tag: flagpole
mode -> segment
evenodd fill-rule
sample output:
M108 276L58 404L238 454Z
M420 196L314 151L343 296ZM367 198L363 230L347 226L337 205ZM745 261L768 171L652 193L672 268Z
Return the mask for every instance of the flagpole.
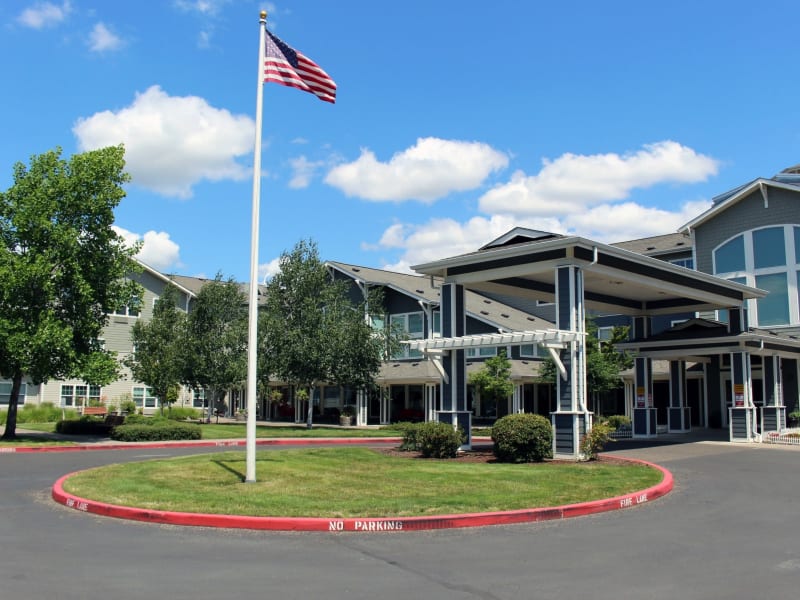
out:
M248 313L247 391L246 454L246 483L256 483L256 423L257 401L258 288L259 209L260 201L263 83L265 54L265 32L267 13L262 10L260 14L256 117L255 126L255 139L253 169L250 274Z

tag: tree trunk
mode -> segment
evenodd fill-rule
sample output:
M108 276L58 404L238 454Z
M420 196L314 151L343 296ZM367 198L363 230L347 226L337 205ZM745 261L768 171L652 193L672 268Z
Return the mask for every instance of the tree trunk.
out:
M308 404L306 425L307 429L313 429L313 409L314 387L313 383L309 388L310 391L308 400Z
M5 431L1 439L6 440L12 440L16 438L16 429L19 393L23 376L21 372L16 372L12 378L12 386L10 394Z

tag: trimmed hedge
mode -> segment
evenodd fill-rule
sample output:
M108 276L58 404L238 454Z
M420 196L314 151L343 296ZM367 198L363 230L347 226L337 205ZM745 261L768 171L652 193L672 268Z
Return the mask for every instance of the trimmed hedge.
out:
M599 418L598 422L604 422L608 424L613 430L618 430L631 427L631 420L629 416L623 415L611 415L600 419Z
M416 424L416 441L423 458L455 458L460 447L464 442L465 436L461 429L455 429L451 424L433 421Z
M102 419L89 416L84 416L79 419L67 420L63 420L56 423L55 429L57 433L68 435L108 435L110 428Z
M507 415L496 421L492 429L492 439L494 443L494 454L498 461L515 463L534 462L539 462L552 457L552 426L549 420L538 414L523 413Z
M462 429L456 429L450 424L432 421L403 425L403 441L399 449L407 451L419 451L424 458L455 458L460 447L466 440Z
M198 440L202 438L202 430L198 425L164 420L158 420L148 424L142 423L124 424L114 428L110 435L111 439L126 442L151 441L178 440Z

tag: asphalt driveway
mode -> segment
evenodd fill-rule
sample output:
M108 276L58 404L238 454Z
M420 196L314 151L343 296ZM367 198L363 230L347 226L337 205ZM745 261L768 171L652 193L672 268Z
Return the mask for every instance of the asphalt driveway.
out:
M675 490L664 498L626 510L561 521L470 529L382 534L278 533L161 526L98 517L63 508L50 500L50 486L63 473L106 463L204 451L191 449L106 451L41 454L0 454L0 599L121 600L152 598L189 599L374 599L388 600L427 599L708 599L797 598L800 584L800 450L706 442L647 445L638 442L615 445L613 453L651 460L669 469L675 477Z

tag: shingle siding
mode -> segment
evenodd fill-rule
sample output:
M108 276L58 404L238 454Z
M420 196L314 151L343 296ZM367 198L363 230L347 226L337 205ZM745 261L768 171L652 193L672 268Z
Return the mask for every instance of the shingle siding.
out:
M759 190L755 191L718 214L712 219L698 226L694 232L696 252L696 268L701 271L713 274L713 250L724 242L742 232L772 225L793 224L800 224L799 212L800 208L800 194L788 190L768 188L768 202L766 206Z

